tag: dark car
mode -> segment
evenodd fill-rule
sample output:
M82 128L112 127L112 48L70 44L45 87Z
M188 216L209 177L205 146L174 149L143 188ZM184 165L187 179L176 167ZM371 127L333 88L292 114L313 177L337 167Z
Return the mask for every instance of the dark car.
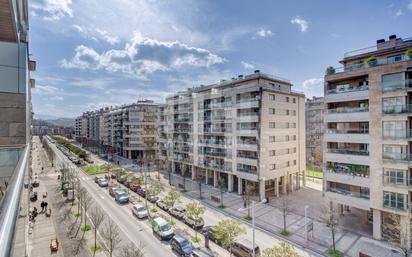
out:
M137 191L136 193L142 197L145 197L146 195L146 189L142 187L140 187Z
M253 243L248 240L244 239L241 239L236 241L232 244L231 251L232 249L232 254L237 257L253 257ZM260 250L259 246L255 245L255 256L259 256L260 254Z
M171 239L170 244L170 245L173 251L174 251L180 256L188 257L191 256L193 249L192 245L189 241L189 240L180 235L176 235Z
M184 207L178 206L176 207L172 207L174 208L169 209L169 213L173 216L178 219L182 219L184 217L185 211Z
M207 237L212 241L221 246L222 245L220 240L218 239L214 236L215 228L214 226L206 226L202 228L202 234L206 237Z
M213 253L210 253L204 250L200 249L194 249L192 253L192 257L214 257Z
M158 201L156 204L160 209L161 209L165 211L168 211L170 208L170 206L166 204L163 200Z
M184 219L184 223L185 223L192 228L196 230L199 230L203 228L204 226L204 222L203 218L201 218L198 220L197 221L189 217L185 217Z

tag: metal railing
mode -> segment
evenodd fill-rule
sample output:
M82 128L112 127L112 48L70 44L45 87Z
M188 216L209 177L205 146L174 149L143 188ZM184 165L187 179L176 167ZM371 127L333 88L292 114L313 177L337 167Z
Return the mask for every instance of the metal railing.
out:
M345 93L352 92L363 91L367 91L368 89L368 85L358 86L354 86L348 85L347 87L343 87L332 89L327 90L327 94L334 94Z
M358 198L369 199L370 197L370 195L365 193L355 192L346 189L338 188L328 188L327 191L344 195L347 195Z
M369 129L364 128L366 129L356 128L352 129L348 128L349 129L328 129L327 128L326 133L331 134L369 134Z
M328 148L327 151L329 153L345 154L352 155L368 156L370 152L362 150L348 149L329 148Z
M328 113L352 113L363 112L367 112L369 111L369 107L367 106L365 107L341 107L330 109L327 110Z
M24 177L26 172L28 168L29 156L30 150L28 145L23 150L21 154L18 162L8 182L8 186L0 205L0 257L10 256L12 248L15 232L15 228L19 210L20 202L20 198L24 183Z
M387 81L382 81L381 86L383 92L386 92L400 90L405 89L412 88L412 79L407 79L403 80Z
M411 113L412 111L412 104L398 104L394 105L384 106L382 108L382 112L385 114L394 114L407 113Z
M344 53L344 58L346 58L354 56L371 52L379 50L378 47L377 43L376 45L351 51ZM401 40L405 43L400 45L401 46L408 45L412 45L412 42L406 42L412 40L412 37L408 38L405 38ZM394 47L392 46L394 45L390 44L386 47L381 49L389 48Z

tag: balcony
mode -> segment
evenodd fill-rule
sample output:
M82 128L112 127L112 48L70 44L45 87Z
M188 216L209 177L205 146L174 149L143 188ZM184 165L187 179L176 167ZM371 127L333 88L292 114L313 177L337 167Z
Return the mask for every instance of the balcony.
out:
M324 177L325 180L330 181L358 186L363 187L368 187L370 182L369 179L369 173L364 173L354 172L350 170L340 170L340 171L336 169L327 169L327 172L325 172Z
M364 194L357 192L352 192L348 190L336 188L328 188L326 191L326 197L337 203L355 207L361 209L365 210L369 210L370 209L369 198L369 194Z
M383 130L383 136L382 134L383 139L390 139L394 140L403 139L411 139L412 137L412 129L401 129L399 130Z
M328 109L324 119L326 123L327 122L355 122L368 121L369 119L369 108L370 107L367 106L363 107L342 107L330 109Z
M385 114L397 114L412 113L412 104L398 104L400 105L395 105L383 106L382 108L382 112Z
M407 162L411 162L412 160L412 156L411 154L401 153L396 153L392 152L386 153L384 152L382 156L383 159L386 160L396 161Z
M340 154L351 155L369 156L369 151L362 150L350 149L342 149L336 148L330 149L331 148L327 149L327 152L332 153Z
M365 151L357 150L335 149L327 149L326 153L325 154L325 160L330 162L334 162L351 164L364 165L368 165L369 163L369 152Z
M348 128L346 129L327 129L325 134L324 135L324 140L327 142L337 142L358 143L369 143L369 129L367 128Z
M236 108L240 109L247 108L258 108L259 106L259 99L261 98L247 98L245 99L241 99L236 102Z
M333 89L327 90L325 97L325 102L335 102L353 100L359 100L368 99L368 85L358 86L346 85L342 85L341 87Z
M407 80L390 81L382 82L381 86L382 88L382 92L388 92L392 91L408 89L412 89L412 79L405 79Z

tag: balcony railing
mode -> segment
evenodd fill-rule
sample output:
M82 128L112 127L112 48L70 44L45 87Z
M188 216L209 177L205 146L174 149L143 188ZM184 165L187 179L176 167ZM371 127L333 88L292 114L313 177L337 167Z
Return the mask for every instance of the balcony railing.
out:
M405 79L407 80L389 81L383 82L381 83L382 91L385 92L399 90L405 89L412 88L412 79Z
M370 198L370 195L366 193L354 192L346 189L338 188L328 188L327 191L344 195L346 195L359 198L368 199Z
M362 129L356 128L352 129L348 128L349 129L328 129L325 131L329 134L369 134L369 129Z
M245 168L239 168L238 166L237 171L240 172L241 172L253 174L257 174L257 170Z
M327 94L333 94L346 93L351 92L364 91L368 90L368 85L359 86L355 86L349 85L348 86L336 88L335 89L331 89L327 90Z
M21 193L23 189L24 179L28 169L30 148L26 147L24 149L8 148L4 148L0 149L0 166L2 171L10 168L11 172L7 183L7 187L4 191L0 204L0 256L10 256L13 245L13 240L15 235L17 219L18 219L20 208L23 203L21 201ZM3 167L7 167L7 169L3 169Z
M384 158L382 159L390 160L401 161L408 162L412 161L412 156L411 154L399 153L386 153L384 152L382 156Z
M389 131L384 130L383 133L383 138L386 139L403 139L412 138L412 129L402 129L398 130L387 130Z
M383 106L382 108L382 112L385 114L396 114L407 113L411 113L412 111L412 104L397 104L399 105L395 105Z
M363 112L367 112L369 111L369 107L367 106L365 107L341 107L330 109L328 109L328 113L354 113Z
M331 153L344 154L355 155L368 156L370 152L362 150L348 149L339 149L335 148L333 149L329 148L328 147L327 152Z

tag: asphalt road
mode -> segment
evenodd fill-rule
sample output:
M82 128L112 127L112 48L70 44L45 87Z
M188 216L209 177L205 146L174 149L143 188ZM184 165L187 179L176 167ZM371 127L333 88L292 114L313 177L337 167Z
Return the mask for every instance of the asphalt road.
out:
M133 243L138 246L142 243L144 247L145 256L161 257L166 256L176 256L167 242L162 242L153 235L150 227L146 222L148 221L140 221L133 217L130 208L130 204L121 206L114 201L114 199L109 196L104 188L97 187L93 180L82 172L79 167L70 162L66 157L54 144L50 144L54 149L58 156L58 161L66 163L70 168L79 170L79 176L82 186L86 188L93 199L95 204L99 205L113 221L117 224L119 228L127 237Z

